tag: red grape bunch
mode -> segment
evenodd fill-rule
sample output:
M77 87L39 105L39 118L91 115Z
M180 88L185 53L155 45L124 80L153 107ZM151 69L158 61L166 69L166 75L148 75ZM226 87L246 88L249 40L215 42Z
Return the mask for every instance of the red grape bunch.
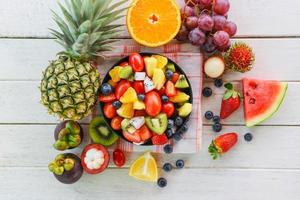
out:
M237 27L235 23L227 20L228 14L230 7L229 0L185 0L186 5L181 8L182 25L176 39L180 41L186 41L188 40L194 45L200 46L204 51L208 53L212 53L218 50L223 52L227 50L230 46L230 37L234 36L237 31Z

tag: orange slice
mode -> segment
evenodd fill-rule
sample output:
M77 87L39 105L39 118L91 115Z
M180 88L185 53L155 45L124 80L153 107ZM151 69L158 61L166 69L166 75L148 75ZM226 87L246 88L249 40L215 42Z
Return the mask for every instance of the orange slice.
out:
M126 21L127 21L127 28L130 34L134 40L143 45L150 47L155 47L163 45L167 43L174 38L177 34L180 28L181 24L181 20L180 11L178 6L175 0L134 0L129 9L128 10Z

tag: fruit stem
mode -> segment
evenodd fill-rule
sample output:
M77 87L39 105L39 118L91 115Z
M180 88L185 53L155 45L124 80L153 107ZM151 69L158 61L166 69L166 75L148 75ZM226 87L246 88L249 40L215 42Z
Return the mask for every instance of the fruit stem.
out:
M218 149L215 145L213 140L212 142L208 148L208 151L213 159L214 160L215 160L219 157L219 153L220 154Z

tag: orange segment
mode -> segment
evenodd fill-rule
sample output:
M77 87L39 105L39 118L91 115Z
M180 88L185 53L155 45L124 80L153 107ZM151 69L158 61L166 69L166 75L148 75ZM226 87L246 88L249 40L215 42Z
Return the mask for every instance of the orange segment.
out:
M178 6L175 0L134 0L129 9L127 15L127 27L130 34L138 43L151 47L155 47L163 45L167 43L175 37L180 29L181 23L180 11Z

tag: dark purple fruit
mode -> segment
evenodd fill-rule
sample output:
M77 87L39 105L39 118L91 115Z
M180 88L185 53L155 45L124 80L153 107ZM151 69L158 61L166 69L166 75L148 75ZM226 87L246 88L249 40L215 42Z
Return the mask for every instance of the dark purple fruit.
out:
M83 173L83 169L81 165L81 161L79 157L74 154L70 153L65 153L67 154L60 154L56 156L55 160L51 162L48 166L49 170L53 173L56 179L62 183L67 184L72 184L78 181L81 177Z

